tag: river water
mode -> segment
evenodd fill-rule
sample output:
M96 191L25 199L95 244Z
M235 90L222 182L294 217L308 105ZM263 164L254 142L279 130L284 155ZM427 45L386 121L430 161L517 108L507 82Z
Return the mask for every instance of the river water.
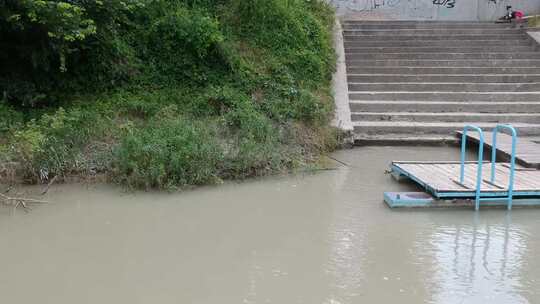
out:
M349 167L336 165L337 170L206 187L180 193L130 193L108 186L54 186L47 195L52 204L35 207L30 213L0 207L0 303L52 303L56 304L91 303L216 303L220 304L269 303L343 304L348 303L540 303L540 210L482 210L478 213L468 210L390 210L382 201L382 191L412 190L413 185L396 183L384 172L391 160L456 160L459 156L456 148L369 147L335 153L335 157L347 163Z

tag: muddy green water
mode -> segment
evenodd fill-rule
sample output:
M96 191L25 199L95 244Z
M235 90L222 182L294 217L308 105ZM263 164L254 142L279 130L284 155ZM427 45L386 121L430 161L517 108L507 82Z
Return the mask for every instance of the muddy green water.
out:
M54 204L36 207L30 214L0 207L0 303L47 303L62 304L85 303L214 303L218 304L265 303L343 304L348 303L540 303L540 210L483 210L476 214L470 210L390 210L382 202L382 192L415 189L410 185L397 183L384 173L390 160L458 159L456 148L417 148L371 147L337 153L336 157L352 165L338 170L290 177L281 177L210 187L182 193L126 193L119 189L103 186L57 186L47 196Z

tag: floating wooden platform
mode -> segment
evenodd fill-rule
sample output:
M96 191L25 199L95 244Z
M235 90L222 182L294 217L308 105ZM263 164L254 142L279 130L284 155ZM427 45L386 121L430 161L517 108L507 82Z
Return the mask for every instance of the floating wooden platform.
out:
M517 138L516 155L516 163L517 163L528 168L536 168L540 169L540 144L538 144L525 138ZM499 133L497 140L497 156L503 159L509 160L511 155L512 139L510 135ZM492 132L484 132L484 146L492 150ZM469 132L467 135L467 140L479 144L479 135L475 132ZM461 138L463 132L460 131L456 133Z
M400 178L405 177L410 179L423 188L428 193L437 199L454 198L475 198L476 183L477 162L469 162L465 164L465 172L464 185L460 185L457 180L460 172L460 162L393 162L391 166L391 171L394 177ZM509 180L510 166L506 163L496 163L496 183L492 184L488 182L491 172L491 164L486 161L483 165L483 172L484 180L481 186L482 197L497 197L508 196L507 191ZM540 170L525 168L516 168L514 187L514 197L540 197Z

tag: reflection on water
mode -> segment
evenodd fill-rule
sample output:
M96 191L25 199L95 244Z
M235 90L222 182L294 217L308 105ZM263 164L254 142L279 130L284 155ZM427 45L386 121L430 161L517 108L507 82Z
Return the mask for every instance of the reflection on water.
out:
M330 253L327 272L333 277L331 282L334 291L330 296L330 301L336 301L334 297L340 297L341 300L354 298L358 295L357 291L362 285L365 278L363 266L366 248L364 231L355 218L355 212L346 206L343 206L344 212L336 223L331 227L329 235L330 247L329 249Z
M528 303L527 299L520 294L524 287L519 279L526 261L527 237L520 230L511 224L511 215L501 213L501 222L494 224L482 222L478 214L472 215L472 225L453 225L437 227L430 237L425 241L430 243L432 249L433 269L433 280L431 288L436 291L433 298L434 303L479 303L483 302L496 303ZM417 245L420 253L427 247L423 240L419 240Z
M362 217L361 209L357 208L354 200L346 200L333 207L329 215L331 222L328 230L329 256L327 267L327 271L331 278L331 292L328 296L326 303L345 303L349 300L353 299L358 295L357 291L364 280L363 273L363 260L365 257L365 229L363 229L362 224L358 219ZM346 185L347 179L349 175L349 170L343 169L334 174L334 192L342 191ZM339 193L333 193L333 195L339 195Z
M540 297L540 237L540 210L482 210L478 213L468 210L390 210L382 202L382 191L414 190L414 185L393 182L384 172L391 160L457 159L457 148L403 148L374 147L338 152L336 157L352 165L314 175L279 177L237 184L230 184L174 194L144 193L127 193L108 187L59 186L51 190L48 198L53 204L38 207L29 214L0 208L0 303L235 303L316 303L333 304L356 303L536 303Z

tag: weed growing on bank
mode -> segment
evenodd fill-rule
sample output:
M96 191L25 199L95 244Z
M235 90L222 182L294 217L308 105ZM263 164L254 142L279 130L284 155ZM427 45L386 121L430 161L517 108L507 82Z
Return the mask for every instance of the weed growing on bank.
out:
M224 179L243 178L289 170L314 161L322 154L334 148L336 136L328 124L333 108L330 85L335 59L331 38L334 17L332 9L321 0L235 0L167 1L163 0L59 1L26 1L0 2L0 32L7 47L0 50L0 136L0 163L13 164L20 180L27 182L43 182L56 176L65 177L104 174L114 181L138 188L171 188L212 183Z

